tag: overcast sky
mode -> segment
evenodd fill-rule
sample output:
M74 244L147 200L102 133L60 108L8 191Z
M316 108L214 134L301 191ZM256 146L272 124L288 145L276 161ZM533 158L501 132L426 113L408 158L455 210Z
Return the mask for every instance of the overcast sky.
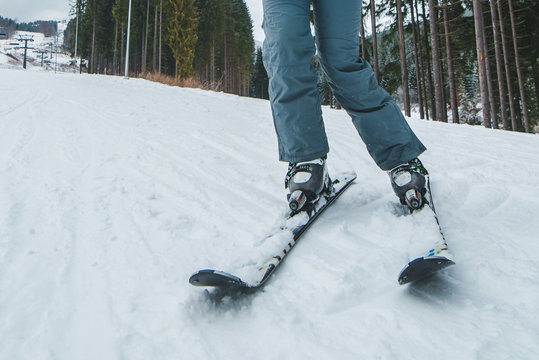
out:
M61 20L69 18L70 4L71 0L0 0L0 16L10 18L22 22L29 22L37 20ZM262 0L245 0L248 6L253 20L254 34L255 40L262 41L264 37L261 27L262 19Z

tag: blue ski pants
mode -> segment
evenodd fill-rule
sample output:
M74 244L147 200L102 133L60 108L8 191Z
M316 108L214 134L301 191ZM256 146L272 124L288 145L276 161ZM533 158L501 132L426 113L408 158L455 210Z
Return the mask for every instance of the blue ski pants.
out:
M362 0L313 0L316 46L311 32L309 0L263 0L264 15L263 26L265 37L263 52L264 63L269 77L269 93L274 123L277 134L280 160L291 162L309 161L327 155L329 148L324 126L317 84L317 75L311 61L317 48L322 67L336 98L351 117L354 125L373 159L382 170L389 170L416 157L426 149L412 131L392 97L379 86L370 65L359 56L359 36Z

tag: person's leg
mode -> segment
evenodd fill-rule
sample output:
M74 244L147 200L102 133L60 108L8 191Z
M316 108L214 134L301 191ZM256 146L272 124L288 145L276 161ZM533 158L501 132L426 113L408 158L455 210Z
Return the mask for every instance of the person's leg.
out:
M310 25L310 0L263 0L264 14L263 26L265 33L263 56L264 64L269 77L269 92L274 122L278 140L280 160L294 163L311 160L325 156L329 150L323 122L317 84L317 75L311 63L312 57L316 51Z
M372 157L381 169L388 170L414 159L426 149L410 128L397 105L388 93L380 87L369 64L359 56L359 31L361 19L361 10L362 2L355 0L314 0L314 7L316 38L319 50L322 66L329 79L330 84L338 101L346 109Z

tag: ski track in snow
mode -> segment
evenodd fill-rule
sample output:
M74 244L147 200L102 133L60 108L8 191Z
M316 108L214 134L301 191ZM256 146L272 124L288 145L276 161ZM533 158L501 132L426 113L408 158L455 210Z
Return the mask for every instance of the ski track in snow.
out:
M269 102L198 90L174 88L141 80L113 77L0 70L0 170L0 359L533 359L539 352L539 251L537 214L539 210L539 138L535 135L510 133L477 127L410 120L410 124L429 149L421 158L430 171L435 203L447 240L458 264L432 279L400 287L396 277L405 263L432 244L427 234L437 235L428 216L399 216L387 175L373 164L345 112L323 109L331 148L329 160L330 173L354 170L358 175L356 182L298 243L292 254L260 292L230 297L188 285L189 274L201 268L234 269L258 262L266 238L281 224L286 205L283 179L287 165L278 162Z

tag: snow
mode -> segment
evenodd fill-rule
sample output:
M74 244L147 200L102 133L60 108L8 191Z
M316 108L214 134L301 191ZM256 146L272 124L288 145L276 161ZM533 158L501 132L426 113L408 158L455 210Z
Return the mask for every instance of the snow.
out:
M539 136L409 119L411 126L429 149L421 159L430 171L437 210L456 264L434 279L399 287L396 275L414 254L410 251L420 238L425 218L398 216L388 177L374 165L344 111L323 109L331 148L328 161L330 173L355 170L359 179L295 246L294 251L261 292L236 297L224 296L188 285L190 273L202 268L229 270L243 266L242 255L249 257L264 248L263 239L279 225L286 207L283 183L286 165L277 161L276 142L268 102L201 90L171 87L142 80L113 77L0 69L0 312L1 359L456 359L533 359L539 352L539 221Z
M9 57L7 55L0 53L0 65L4 66L3 67L8 64L9 64Z

